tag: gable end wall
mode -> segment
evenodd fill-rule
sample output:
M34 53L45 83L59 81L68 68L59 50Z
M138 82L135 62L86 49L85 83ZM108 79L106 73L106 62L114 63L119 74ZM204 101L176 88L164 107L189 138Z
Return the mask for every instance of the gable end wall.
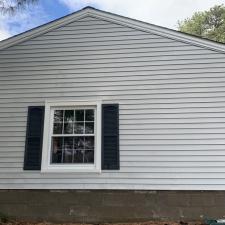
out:
M41 35L4 50L0 51L0 189L132 189L189 190L225 190L225 55L224 54L135 29L92 17L87 17ZM101 100L105 103L120 103L120 171L104 171L100 174L51 174L28 171L23 171L24 150L26 129L27 111L28 106L44 105L45 100L54 99L65 100L76 100L80 99Z

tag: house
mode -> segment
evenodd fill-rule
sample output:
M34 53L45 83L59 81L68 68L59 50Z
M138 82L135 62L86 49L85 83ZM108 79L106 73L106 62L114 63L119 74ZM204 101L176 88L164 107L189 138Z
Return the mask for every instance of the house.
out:
M26 219L85 222L126 221L157 219L198 219L224 216L225 202L225 45L132 19L87 7L73 14L0 42L0 208L0 212L11 217Z

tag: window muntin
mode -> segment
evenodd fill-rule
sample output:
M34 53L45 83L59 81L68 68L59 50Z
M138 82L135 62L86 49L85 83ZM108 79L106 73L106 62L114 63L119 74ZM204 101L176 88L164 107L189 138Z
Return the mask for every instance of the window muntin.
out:
M95 141L96 131L95 133L96 121L95 117L96 112L95 108L64 108L60 109L54 109L53 114L53 119L51 139L51 153L50 164L94 164Z

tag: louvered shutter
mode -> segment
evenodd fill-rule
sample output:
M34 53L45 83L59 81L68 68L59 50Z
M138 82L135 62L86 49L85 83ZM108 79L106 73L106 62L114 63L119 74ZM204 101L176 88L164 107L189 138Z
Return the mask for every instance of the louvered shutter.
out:
M44 116L44 106L31 106L29 107L28 108L27 125L26 138L25 148L24 163L24 170L40 170L41 168L42 145L43 134Z
M120 166L119 157L119 105L117 104L103 104L102 107L102 169L105 170L119 170Z

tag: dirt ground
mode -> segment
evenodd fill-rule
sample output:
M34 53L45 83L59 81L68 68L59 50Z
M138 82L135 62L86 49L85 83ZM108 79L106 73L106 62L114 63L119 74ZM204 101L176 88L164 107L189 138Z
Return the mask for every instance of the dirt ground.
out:
M132 223L110 223L92 224L84 224L87 225L203 225L205 224L199 221L189 222L184 222L164 221L146 221L148 222ZM12 222L0 223L0 225L85 225L81 223L56 223L58 224L44 222L40 223L33 223L21 221L19 222L14 221Z

